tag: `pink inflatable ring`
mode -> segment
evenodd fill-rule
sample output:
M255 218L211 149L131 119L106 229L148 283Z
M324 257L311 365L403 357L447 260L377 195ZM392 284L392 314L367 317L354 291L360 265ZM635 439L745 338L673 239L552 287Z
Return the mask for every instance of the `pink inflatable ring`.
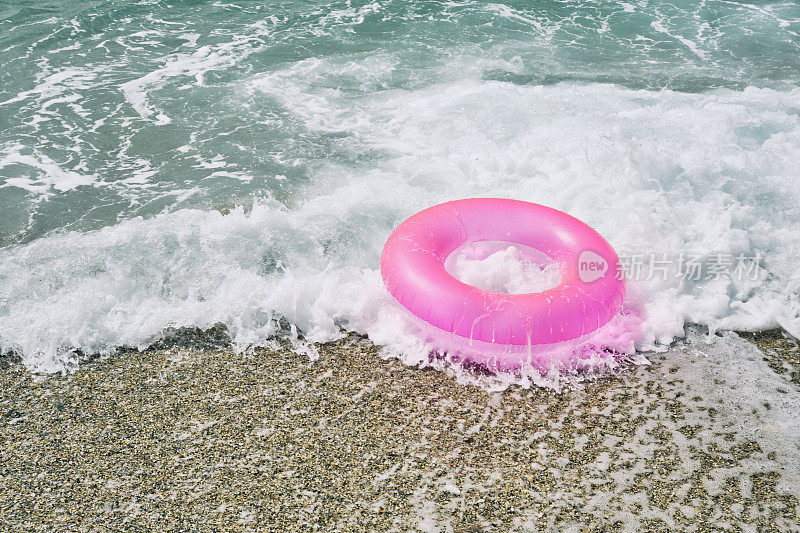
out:
M420 320L435 348L493 369L510 370L531 365L541 368L549 367L576 357L575 347L585 345L596 331L610 321L621 310L625 288L619 272L619 260L614 250L602 236L580 220L557 210L533 203L507 199L481 198L453 201L431 207L412 216L397 227L389 237L381 256L381 273L389 293L404 307ZM461 282L445 270L445 262L450 254L467 242L502 241L538 250L560 266L560 284L541 293L509 294L481 289Z

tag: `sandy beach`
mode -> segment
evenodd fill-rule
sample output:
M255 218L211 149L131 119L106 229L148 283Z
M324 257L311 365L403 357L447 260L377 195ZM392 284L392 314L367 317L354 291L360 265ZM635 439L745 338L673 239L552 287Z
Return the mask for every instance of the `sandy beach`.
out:
M442 372L405 366L393 359L383 359L369 341L355 335L320 347L316 362L283 349L263 349L245 356L228 349L166 348L127 353L87 363L67 376L33 376L17 363L6 361L2 372L0 443L0 521L4 530L73 531L151 530L364 531L609 531L725 530L794 531L800 528L797 486L792 471L792 451L770 437L771 415L781 410L753 396L751 405L737 404L734 389L744 385L713 378L715 360L695 341L649 358L653 363L563 391L512 388L495 394L461 383ZM752 347L752 362L762 366L783 397L796 403L800 395L800 355L795 342L771 331L739 341ZM749 408L767 433L737 423L737 415ZM686 379L706 371L708 379Z

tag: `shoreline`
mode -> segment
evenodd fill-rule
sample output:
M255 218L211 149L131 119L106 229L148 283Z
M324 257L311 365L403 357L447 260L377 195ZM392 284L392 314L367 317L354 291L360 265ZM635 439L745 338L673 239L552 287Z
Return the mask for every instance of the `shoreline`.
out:
M173 347L126 353L85 363L69 376L35 377L15 362L0 371L2 391L0 522L9 530L204 529L299 531L313 530L536 531L544 529L651 530L685 529L697 523L790 530L800 528L797 480L791 478L794 452L786 448L779 429L781 405L769 405L747 393L747 380L719 380L725 361L713 350L691 341L664 354L647 354L652 362L563 391L512 388L498 394L459 384L444 372L405 366L395 359L382 359L369 341L354 335L319 347L320 357L314 361L284 349L259 349L245 356L224 348L186 349ZM776 398L800 402L800 349L774 332L763 332L733 346L745 353L749 366L765 373L753 387L777 386Z

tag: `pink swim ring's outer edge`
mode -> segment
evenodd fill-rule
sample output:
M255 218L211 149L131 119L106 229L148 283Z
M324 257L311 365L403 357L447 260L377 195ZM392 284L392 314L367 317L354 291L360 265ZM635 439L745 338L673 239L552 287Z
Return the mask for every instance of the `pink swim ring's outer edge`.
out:
M502 198L477 198L447 202L425 209L404 221L390 234L381 257L381 273L388 291L403 307L436 330L454 334L454 349L470 345L508 347L510 352L523 352L525 348L557 346L567 341L585 338L612 319L621 309L625 293L624 281L618 275L619 259L611 245L595 230L583 222L563 212L534 203ZM516 243L532 247L544 253L560 265L561 281L559 285L542 293L508 294L480 289L460 282L445 270L444 262L448 255L465 242L482 240ZM579 269L579 259L586 250L605 260L607 268L599 278L592 281L582 281Z

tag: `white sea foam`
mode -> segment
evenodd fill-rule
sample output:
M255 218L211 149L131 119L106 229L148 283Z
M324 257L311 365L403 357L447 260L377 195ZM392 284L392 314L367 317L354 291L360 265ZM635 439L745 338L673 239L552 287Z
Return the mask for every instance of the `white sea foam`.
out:
M51 70L47 67L38 77L38 82L34 88L21 92L17 96L0 102L0 107L22 101L28 98L34 98L38 101L43 102L65 94L77 94L74 92L90 87L93 81L97 78L98 74L96 70L81 68L67 68Z
M167 59L164 65L149 72L139 78L121 84L120 89L134 110L143 118L150 119L155 115L154 120L155 125L165 125L172 122L171 118L151 104L149 93L162 87L170 78L183 77L193 78L193 84L200 86L205 85L205 77L209 72L226 68L236 64L263 47L260 37L269 33L268 25L259 23L252 26L253 32L234 36L230 41L212 46L200 46L190 52L175 54ZM187 46L195 46L197 39L196 34L182 34L180 38L187 40Z
M712 329L758 329L780 325L800 336L800 282L795 263L800 254L800 199L796 161L800 144L800 90L751 89L694 94L632 90L609 85L522 86L502 82L462 79L414 90L380 89L382 68L391 70L391 57L349 61L305 60L271 74L253 77L241 90L241 101L257 108L264 97L280 103L290 117L311 132L339 134L351 152L375 154L369 164L323 161L312 168L309 184L295 189L288 207L271 200L257 200L249 212L239 208L225 215L213 211L187 210L127 221L97 231L56 234L0 250L0 345L21 351L30 368L55 371L75 360L70 348L103 352L121 344L145 346L167 326L226 324L238 346L263 343L274 330L274 313L285 316L313 341L336 339L344 328L363 332L409 362L425 362L425 345L384 292L377 268L380 251L391 229L405 217L432 204L458 198L484 196L513 197L561 209L593 225L621 253L696 253L706 262L719 253L760 255L763 259L754 280L653 278L629 281L627 307L644 318L639 350L660 349L683 334L686 322L702 323ZM360 96L331 89L322 81L332 76L359 79L365 90Z
M59 164L44 154L34 150L29 153L22 153L25 149L20 146L13 146L0 151L0 171L8 172L7 168L13 166L26 167L30 169L35 169L33 173L29 172L21 172L18 176L8 177L0 184L0 189L4 187L17 187L36 194L39 198L49 195L51 188L63 192L71 190L77 187L91 185L96 182L96 176L91 174L83 174L62 168Z
M661 21L651 21L651 27L658 32L668 36L676 40L682 44L700 59L705 59L706 55L695 42L680 35L675 34L669 31Z
M544 264L522 254L519 245L510 245L506 244L496 249L492 249L485 253L468 253L457 249L452 255L452 266L447 270L458 279L466 284L488 290L510 294L521 294L542 292L558 285L560 278L559 266L552 261ZM468 243L469 247L474 247L475 243Z
M139 78L124 83L119 87L126 99L140 116L144 118L149 118L155 115L155 125L162 125L169 124L172 119L152 106L149 100L148 92L159 88L170 78L181 76L189 76L194 78L196 84L202 85L204 75L211 70L219 69L236 61L236 57L204 46L191 53L179 54L169 59L164 66L154 70Z

